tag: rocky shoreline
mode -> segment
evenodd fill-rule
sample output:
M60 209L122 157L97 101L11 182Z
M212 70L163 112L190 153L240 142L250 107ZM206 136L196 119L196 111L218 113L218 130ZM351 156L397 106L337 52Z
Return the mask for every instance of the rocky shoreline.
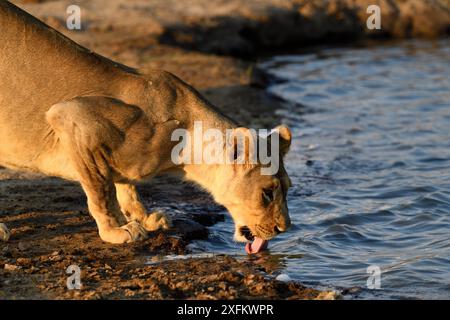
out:
M115 246L106 244L99 239L94 222L87 212L84 195L77 184L58 179L0 169L0 220L12 229L12 237L9 243L0 243L0 299L236 299L334 299L337 295L332 291L322 291L305 287L299 283L277 281L270 261L261 256L241 259L220 255L212 257L168 260L147 264L163 255L184 255L189 253L188 244L194 240L208 238L208 226L223 219L222 208L216 205L207 194L188 185L165 178L159 178L149 184L139 186L140 194L149 210L156 205L174 214L175 228L171 232L154 232L149 239L140 243ZM264 91L251 85L254 63L251 59L267 52L269 48L282 49L320 43L324 44L365 38L425 36L432 37L448 34L450 25L449 0L430 1L426 7L421 1L375 1L382 6L384 28L381 33L371 33L364 29L367 1L330 1L282 0L246 1L236 0L148 1L102 0L76 1L82 8L82 31L68 31L65 27L66 8L73 1L65 0L12 1L83 45L112 59L147 72L154 68L165 69L174 73L200 90L212 103L244 125L255 127L272 127L279 122L275 113L278 102L267 97ZM66 268L73 264L81 266L82 290L66 290Z

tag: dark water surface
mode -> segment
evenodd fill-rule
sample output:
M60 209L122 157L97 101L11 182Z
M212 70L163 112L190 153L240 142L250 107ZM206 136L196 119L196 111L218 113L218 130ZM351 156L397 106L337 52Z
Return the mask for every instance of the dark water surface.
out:
M294 185L289 194L289 206L294 225L292 230L271 242L271 254L266 256L266 269L273 265L274 273L284 273L305 283L332 288L360 287L358 298L450 298L450 41L442 40L437 42L409 42L372 48L331 49L305 55L278 56L259 65L276 81L266 89L270 94L286 101L284 109L278 111L284 122L293 129L294 141L286 163ZM231 221L215 225L210 242L197 243L198 248L242 256L243 245L230 242L233 230ZM367 267L372 265L381 268L381 290L367 290Z

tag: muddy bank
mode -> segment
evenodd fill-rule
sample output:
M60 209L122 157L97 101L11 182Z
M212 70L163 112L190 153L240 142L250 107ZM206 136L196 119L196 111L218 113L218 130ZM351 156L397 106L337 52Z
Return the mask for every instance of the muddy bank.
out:
M69 249L65 248L38 258L18 258L15 265L5 265L7 270L2 272L2 285L0 289L0 298L65 299L237 299L333 299L336 295L332 292L321 292L294 282L288 283L265 279L263 272L256 271L253 262L239 262L228 256L222 256L163 262L156 265L143 265L141 261L127 261L131 255L123 252L118 255L105 249L100 252L85 252L81 249ZM81 266L82 290L66 290L66 268L73 264ZM115 263L117 258L121 263Z

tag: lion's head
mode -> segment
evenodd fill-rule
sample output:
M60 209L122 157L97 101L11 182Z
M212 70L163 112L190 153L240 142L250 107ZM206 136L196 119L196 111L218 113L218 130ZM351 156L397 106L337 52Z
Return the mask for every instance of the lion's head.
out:
M249 160L259 147L246 145L242 151L243 155L239 155L236 147L234 151L234 158L244 157L244 161L240 164L223 165L220 170L221 192L216 194L216 200L227 208L235 222L235 240L243 242L251 241L256 238L268 240L280 233L286 231L291 225L286 199L288 190L291 186L291 182L284 168L283 159L289 149L291 142L291 132L286 126L278 126L268 138L257 137L259 141L266 141L270 151L271 140L279 137L276 150L277 154L270 154L278 159L277 170L271 174L263 173L263 168L267 168L270 164L264 164L258 159L257 163L250 163ZM250 129L238 128L234 130L244 134Z

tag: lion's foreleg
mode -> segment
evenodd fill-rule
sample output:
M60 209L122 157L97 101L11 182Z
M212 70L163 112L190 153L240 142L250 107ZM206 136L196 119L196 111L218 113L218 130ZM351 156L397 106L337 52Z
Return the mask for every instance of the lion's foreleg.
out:
M59 142L60 151L68 154L79 181L88 198L88 207L97 224L100 236L104 241L112 243L123 243L146 238L147 233L140 223L133 221L128 223L121 211L116 195L116 190L113 180L113 171L111 166L114 146L120 145L123 134L118 127L112 125L110 120L99 113L99 105L107 105L112 103L110 99L99 97L76 98L76 99L53 106L47 113L47 120L54 130ZM111 106L111 110L121 113L120 102L113 102L116 104ZM125 116L117 113L116 118Z

